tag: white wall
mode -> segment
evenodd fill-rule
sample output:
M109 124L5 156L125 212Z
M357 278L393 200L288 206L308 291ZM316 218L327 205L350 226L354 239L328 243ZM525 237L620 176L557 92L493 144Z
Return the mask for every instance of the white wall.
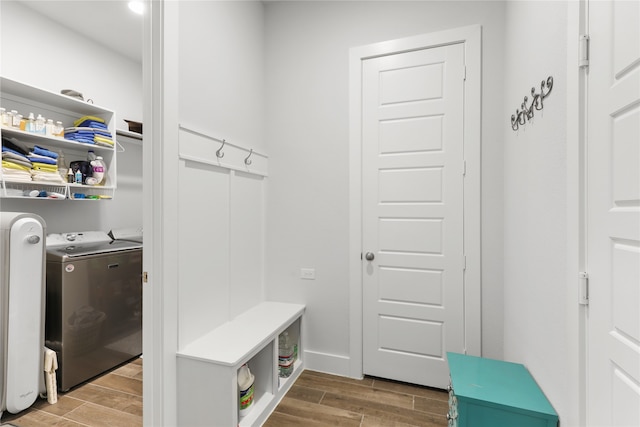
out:
M505 142L504 149L504 353L505 359L525 363L561 417L561 425L565 425L573 410L569 405L577 391L567 376L576 360L570 361L568 344L574 338L567 336L567 266L567 160L566 156L567 80L567 2L522 1L507 3L506 12L505 53L505 101L502 124ZM517 133L510 129L509 118L520 105L533 86L540 92L540 82L553 75L554 86L541 111L536 111L534 121L525 125ZM523 36L523 29L538 29Z
M262 40L264 32L263 5L258 1L180 1L180 101L179 105L180 123L195 127L222 139L264 152L263 120L264 102L264 82L263 77L264 49Z
M178 144L180 153L192 153L196 157L209 160L213 164L181 160L176 162L179 212L178 235L179 292L178 297L178 344L180 348L264 299L264 229L266 178L217 167L215 152L222 144L181 130ZM179 3L179 123L219 139L264 152L263 122L264 114L264 89L263 72L264 57L263 34L264 18L262 2L217 1L213 2L185 1ZM231 149L227 145L225 162L231 161Z
M141 65L58 24L16 1L2 1L1 6L0 50L1 54L0 69L2 76L57 93L62 89L74 89L80 91L86 99L93 99L95 103L116 112L116 128L128 129L122 118L140 119L142 115L142 69ZM39 200L2 199L0 208L4 211L34 212L45 219L48 233L57 232L99 230L107 231L113 228L142 226L142 146L124 138L120 141L126 151L118 154L118 189L113 200L96 203L80 202L50 202ZM30 54L25 50L30 47L40 49ZM72 6L68 2L60 7Z
M483 25L483 63L482 206L483 355L497 358L502 357L502 176L503 100L502 96L504 4L500 2L397 2L321 2L266 2L266 131L271 173L269 178L267 220L267 290L269 299L305 303L305 350L322 359L344 360L349 357L349 258L360 254L348 254L349 161L348 58L350 48L382 41L475 24ZM300 267L316 268L316 281L300 280Z

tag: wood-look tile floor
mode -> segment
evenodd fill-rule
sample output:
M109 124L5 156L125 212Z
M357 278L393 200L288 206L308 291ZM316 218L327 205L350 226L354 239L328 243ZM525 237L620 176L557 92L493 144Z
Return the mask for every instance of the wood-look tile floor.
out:
M340 427L443 427L447 425L445 415L448 409L448 395L445 391L370 377L358 380L305 370L265 423L265 427L333 426ZM136 359L66 393L58 393L58 403L51 405L44 399L40 399L30 408L16 415L5 412L0 424L9 424L19 427L132 427L142 426L142 359Z
M446 414L448 410L448 395L446 391L375 378L365 377L362 381L305 370L299 377L264 425L266 427L320 426L371 427L436 427L447 426Z
M0 424L9 424L20 427L129 427L142 426L142 359L138 358L71 390L66 393L58 393L58 402L52 405L48 403L46 399L39 398L31 408L14 415L5 412Z

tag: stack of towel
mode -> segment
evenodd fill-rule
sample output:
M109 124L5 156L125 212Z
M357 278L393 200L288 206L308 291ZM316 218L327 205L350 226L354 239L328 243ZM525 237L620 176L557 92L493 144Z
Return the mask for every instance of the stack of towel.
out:
M31 175L33 181L53 183L65 183L59 173L57 164L58 154L43 148L34 145L33 151L29 152L28 158L32 163Z
M114 143L112 135L109 131L104 119L93 116L84 116L74 122L74 126L72 127L65 128L65 139L83 143L94 144L109 147L113 147Z
M2 136L2 174L4 179L12 181L32 181L31 174L32 163L28 157L28 151L24 145L13 138L11 139Z

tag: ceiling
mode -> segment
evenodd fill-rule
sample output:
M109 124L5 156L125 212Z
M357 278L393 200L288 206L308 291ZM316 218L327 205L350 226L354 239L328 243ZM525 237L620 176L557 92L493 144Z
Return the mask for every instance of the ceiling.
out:
M120 0L87 0L83 1L69 0L20 0L24 5L79 34L111 49L137 62L142 62L143 29L143 16L137 15L130 11L127 5L128 1Z

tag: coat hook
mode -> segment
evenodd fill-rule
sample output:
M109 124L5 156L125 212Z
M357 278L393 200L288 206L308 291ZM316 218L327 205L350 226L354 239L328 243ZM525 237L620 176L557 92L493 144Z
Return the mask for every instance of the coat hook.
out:
M540 93L536 93L535 88L531 87L531 105L527 105L529 100L528 96L524 96L524 101L521 105L521 110L516 109L516 114L511 116L511 126L514 131L518 130L519 126L524 125L529 121L533 121L535 110L541 111L544 108L543 101L551 92L553 85L553 77L549 76L546 81L541 81L540 88Z
M251 149L249 155L244 159L244 163L248 166L252 164L252 160L251 162L250 158L253 152L253 149Z
M222 140L222 144L220 147L216 152L217 159L218 158L223 158L224 156L224 152L222 152L222 150L226 142L226 140L224 139Z

